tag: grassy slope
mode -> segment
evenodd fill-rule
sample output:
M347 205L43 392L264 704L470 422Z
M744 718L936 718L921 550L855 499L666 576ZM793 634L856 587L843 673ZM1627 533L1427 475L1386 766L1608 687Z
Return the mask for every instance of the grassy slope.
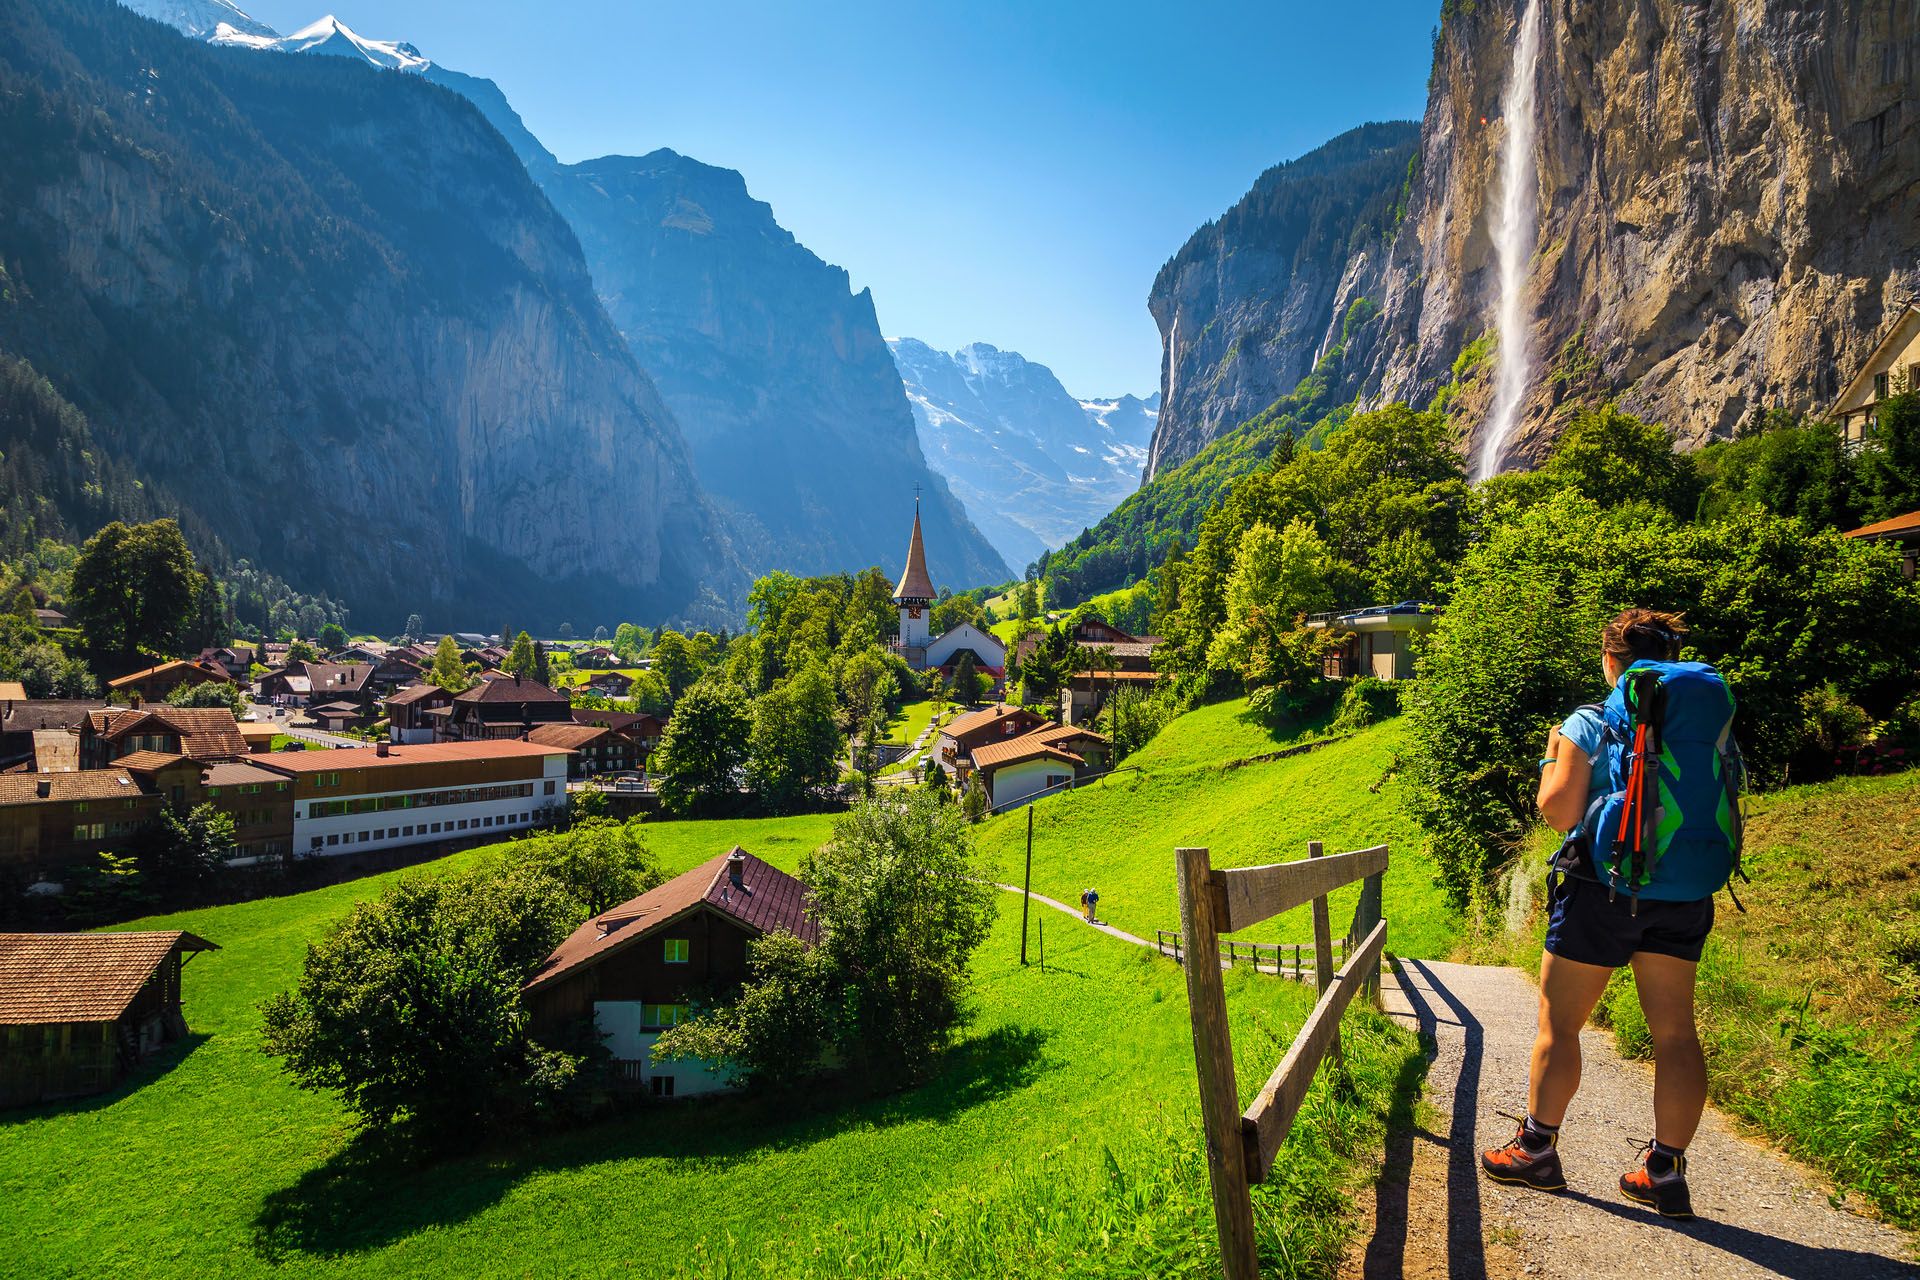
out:
M1713 1098L1908 1227L1920 1226L1920 1008L1920 772L1881 778L1860 778L1787 789L1751 800L1745 864L1753 883L1735 887L1748 911L1739 913L1724 894L1717 899L1715 928L1699 968L1698 1009ZM1632 983L1622 974L1596 1015L1630 1056L1652 1056ZM1536 918L1529 933L1506 943L1506 958L1537 971L1544 920ZM1554 842L1542 832L1530 854L1542 864Z
M1273 751L1284 744L1246 716L1244 701L1205 707L1178 719L1128 762L1142 769L1034 805L1034 888L1071 904L1088 884L1101 891L1100 916L1119 927L1151 940L1155 930L1179 928L1173 852L1178 846L1208 846L1217 866L1242 866L1303 858L1308 839L1320 839L1329 853L1388 842L1393 856L1384 887L1390 951L1413 956L1444 955L1454 942L1458 921L1445 906L1426 857L1424 835L1403 807L1400 782L1391 772L1405 733L1395 720L1290 759L1229 769L1223 763ZM1016 811L985 823L980 837L1006 883L1021 883L1027 814ZM1237 936L1244 939L1302 941L1312 938L1310 910L1302 908ZM1358 890L1352 886L1332 896L1335 930L1345 930Z
M1182 974L1169 963L1064 921L1049 938L1049 973L1017 966L1016 914L1008 911L976 964L979 1018L936 1082L898 1097L836 1107L763 1109L739 1100L655 1109L474 1158L422 1167L375 1159L330 1097L298 1092L258 1050L258 1002L293 979L305 943L391 876L140 923L193 929L223 944L187 969L187 1012L200 1040L161 1069L97 1100L0 1119L0 1255L17 1274L243 1275L274 1265L283 1274L662 1274L669 1259L700 1275L1203 1274L1211 1267L1204 1179L1192 1117L1192 1073ZM1341 1200L1303 1185L1346 1170L1377 1138L1380 1116L1414 1071L1412 1042L1370 1014L1349 1016L1349 1053L1358 1093L1338 1101L1318 1086L1292 1142L1300 1180L1259 1200L1267 1251L1311 1266L1339 1246ZM787 866L825 833L824 819L659 825L648 838L670 866L685 866L737 841ZM1247 1096L1308 1008L1304 989L1244 974L1228 976ZM433 874L474 861L466 853L415 871Z

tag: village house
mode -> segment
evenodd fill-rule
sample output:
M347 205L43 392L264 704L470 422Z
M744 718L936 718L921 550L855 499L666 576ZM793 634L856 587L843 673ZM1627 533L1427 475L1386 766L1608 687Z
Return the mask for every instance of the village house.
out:
M509 834L549 825L565 812L568 750L520 741L479 741L397 745L382 741L371 748L275 752L250 758L247 762L292 781L294 856L323 856L393 849L417 844L503 838Z
M1411 602L1315 615L1307 620L1307 628L1317 630L1331 629L1342 634L1338 648L1323 657L1323 676L1329 680L1369 676L1384 680L1405 680L1414 677L1414 637L1432 630L1440 612L1439 606L1421 602Z
M0 773L0 878L24 886L41 880L58 884L72 867L94 860L101 851L122 851L130 838L157 816L161 798L143 790L133 775L121 767L50 773Z
M725 1065L652 1061L652 1048L660 1032L686 1019L694 1002L725 999L745 980L748 943L771 932L786 931L810 945L817 943L820 930L809 909L805 884L737 847L640 896L588 919L557 948L525 984L524 997L536 1032L552 1033L588 1017L603 1037L623 1081L662 1098L716 1091L728 1082Z
M1117 689L1129 686L1149 691L1159 678L1152 664L1154 655L1163 642L1157 637L1131 635L1110 624L1096 614L1086 614L1075 625L1069 638L1082 658L1063 683L1060 696L1060 716L1063 723L1076 726L1096 717ZM1016 661L1022 661L1039 642L1031 633L1022 642Z
M1049 725L1015 737L984 742L971 750L970 765L980 779L993 811L999 812L1043 794L1106 771L1109 745L1106 736L1083 728L1061 725Z
M210 647L202 650L196 657L196 661L203 666L217 666L227 674L230 679L238 683L248 681L251 677L251 669L257 658L257 650L245 647Z
M1847 532L1844 537L1872 543L1885 543L1896 548L1902 556L1902 569L1905 576L1910 579L1920 576L1920 510L1882 520Z
M190 932L165 932L0 934L0 1106L18 1106L106 1091L142 1058L187 1034L182 997L182 971L187 957L219 948Z
M445 712L452 707L453 694L435 684L422 682L410 685L388 696L384 702L389 724L388 737L393 743L424 743L436 740L438 727L442 718L430 714L435 711Z
M201 762L244 759L249 752L230 709L176 707L164 704L135 708L107 708L89 712L80 728L79 754L82 769L104 768L135 752L154 752L171 755L184 755Z
M39 735L53 733L71 736L77 749L78 735L90 711L106 709L106 702L91 699L73 700L10 700L0 700L0 771L33 764L36 758L36 741Z
M136 697L146 702L162 702L181 685L198 685L212 682L233 683L227 673L217 665L181 660L172 660L122 676L107 683L112 692L129 698Z
M490 680L484 679L452 699L442 732L446 740L461 741L522 738L540 724L563 724L572 722L569 696L528 678L505 676Z
M143 750L116 760L116 766L129 772L143 792L181 811L207 803L233 820L236 865L288 857L292 854L292 800L290 783L283 775L243 762L223 761L203 763L185 755ZM157 818L159 805L146 817Z
M375 667L367 663L306 662L294 661L260 679L258 687L259 696L274 705L294 708L324 706L337 703L352 703L365 711L372 706L377 691L372 682Z
M363 708L356 703L348 702L335 702L306 708L306 715L322 732L339 733L359 726L364 719Z
M965 654L971 654L975 669L985 676L995 691L1003 687L1007 657L1006 647L989 633L965 622L936 638L930 634L932 608L937 598L926 564L917 498L906 563L893 597L899 616L899 635L889 646L915 671L939 670L949 682Z
M609 668L619 665L619 657L614 651L603 645L593 644L572 650L572 663L577 668Z
M376 697L384 698L395 691L409 686L425 678L427 666L396 652L391 652L375 664L368 683Z
M940 729L934 758L946 772L962 781L973 768L972 755L977 748L991 742L1009 740L1047 725L1046 718L1019 705L997 704L986 708L957 716Z
M566 749L572 752L569 769L569 778L580 779L615 774L640 772L645 767L645 753L631 735L603 725L570 723L539 725L525 736L529 742Z
M71 625L70 618L63 611L50 607L37 607L33 611L36 627L43 630L65 628Z
M1901 308L1884 330L1883 336L1833 404L1829 415L1840 424L1846 446L1855 451L1874 438L1877 431L1881 403L1897 395L1920 390L1920 306L1909 304Z
M629 738L633 743L642 767L664 733L665 725L661 718L645 713L574 707L570 713L575 724L606 726Z
M590 692L610 698L625 698L630 695L633 683L633 678L619 671L598 671L584 683L583 687Z

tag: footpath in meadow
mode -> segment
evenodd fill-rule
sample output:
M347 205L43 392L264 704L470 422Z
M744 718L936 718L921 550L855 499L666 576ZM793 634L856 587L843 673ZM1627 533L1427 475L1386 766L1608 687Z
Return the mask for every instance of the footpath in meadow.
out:
M1775 1151L1737 1134L1725 1116L1710 1108L1690 1152L1695 1222L1671 1222L1620 1198L1616 1183L1651 1134L1651 1068L1621 1058L1605 1032L1583 1031L1584 1074L1560 1141L1570 1189L1550 1195L1493 1183L1480 1176L1478 1152L1509 1139L1516 1123L1500 1112L1524 1109L1529 1057L1535 1029L1537 989L1512 968L1402 960L1399 981L1382 983L1388 1012L1417 1026L1433 1052L1424 1120L1392 1142L1376 1199L1373 1230L1362 1233L1341 1272L1341 1280L1558 1278L1665 1277L1790 1277L1796 1280L1876 1280L1920 1277L1911 1237L1834 1205L1813 1175Z

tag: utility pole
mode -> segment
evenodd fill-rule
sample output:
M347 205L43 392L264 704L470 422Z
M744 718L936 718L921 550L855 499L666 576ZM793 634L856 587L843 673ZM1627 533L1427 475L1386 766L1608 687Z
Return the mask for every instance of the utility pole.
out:
M1027 929L1030 904L1033 827L1033 807L1030 802L1027 809L1025 880L1023 887L1021 965L1027 965Z

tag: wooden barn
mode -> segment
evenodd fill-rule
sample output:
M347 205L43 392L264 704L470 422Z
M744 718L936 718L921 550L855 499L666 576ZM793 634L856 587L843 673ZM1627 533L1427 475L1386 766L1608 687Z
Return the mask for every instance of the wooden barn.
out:
M143 932L0 934L0 1106L22 1105L103 1091L113 1086L135 1062L187 1033L181 1002L181 974L187 955L218 948L214 944L185 931Z

